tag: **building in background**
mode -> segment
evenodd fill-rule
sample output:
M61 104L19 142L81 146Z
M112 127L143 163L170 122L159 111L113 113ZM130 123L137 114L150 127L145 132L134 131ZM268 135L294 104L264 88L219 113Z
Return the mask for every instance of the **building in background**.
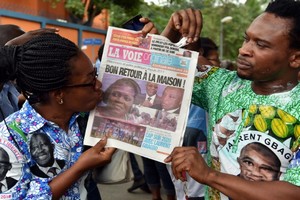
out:
M67 38L72 41L80 47L84 47L83 51L88 55L92 62L96 61L97 50L104 41L106 36L106 32L108 25L109 17L107 9L103 11L93 19L93 27L80 24L74 22L74 17L65 7L65 2L61 1L54 6L50 3L42 0L0 0L0 24L14 24L20 26L25 32L32 30L47 27L55 27L60 29L59 34ZM86 1L87 4L90 1Z

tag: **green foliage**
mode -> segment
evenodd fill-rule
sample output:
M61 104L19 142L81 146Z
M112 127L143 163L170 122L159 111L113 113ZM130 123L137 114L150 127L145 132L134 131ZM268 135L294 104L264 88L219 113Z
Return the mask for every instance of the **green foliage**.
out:
M165 7L158 6L153 4L149 5L143 2L141 2L138 7L137 7L133 9L126 9L118 5L114 4L111 5L110 10L110 25L118 27L126 21L134 16L138 14L140 14L144 17L151 19L151 21L155 22L155 24L159 31L162 31L164 27L167 23L173 11L173 10L163 8Z
M173 11L190 7L196 9L200 9L202 13L203 17L203 28L200 36L212 38L219 47L220 41L220 34L221 24L220 20L224 17L228 16L232 16L233 20L229 23L223 24L223 58L226 59L235 60L238 54L238 50L241 46L243 42L243 37L244 33L254 18L258 16L264 9L268 0L247 0L244 4L238 3L238 0L177 0L176 2L164 7L165 11L163 12L167 12L169 16ZM155 23L157 27L159 22L151 18Z
M85 9L84 5L81 0L68 0L67 2L66 0L65 7L66 9L75 16L79 18L82 18L84 14L84 7ZM55 0L57 1L59 0Z
M160 32L163 30L173 12L177 10L188 8L200 9L203 15L204 24L201 36L209 37L215 41L218 46L220 42L220 37L221 19L226 16L232 16L233 20L229 23L223 24L223 55L224 59L229 59L234 60L238 54L238 50L243 41L243 34L253 19L260 14L269 0L247 0L245 4L240 4L238 0L169 0L167 5L160 6L153 4L148 5L142 0L130 0L130 4L128 0L93 0L93 5L91 9L88 10L94 14L89 16L91 18L100 12L104 7L110 10L110 25L119 27L121 24L137 14L142 14L142 16L147 17L153 21ZM81 0L66 0L66 8L73 14L79 18L83 16L84 6ZM51 3L52 7L62 0L43 0Z
M56 5L60 2L62 1L60 0L42 0L45 2L49 2L52 8L56 8Z
M113 13L115 9L119 11L120 11L126 15L132 15L132 13L136 13L139 12L140 8L140 4L145 2L142 0L131 0L129 4L127 0L91 0L92 5L89 6L87 15L88 14L91 18L92 17L96 16L94 15L100 13L103 8L111 9ZM65 0L65 7L72 15L77 17L79 19L83 17L84 13L85 6L82 0ZM64 0L42 0L51 4L51 7L55 8L57 4ZM115 23L114 21L113 24Z
M123 23L134 16L141 13L140 10L142 10L141 6L143 3L143 2L139 0L135 0L136 4L135 6L128 6L127 4L127 7L123 6L121 2L117 3L119 4L111 3L110 8L110 25L118 27ZM126 1L125 2L126 4Z
M223 58L226 59L235 60L238 53L238 48L242 45L243 41L243 36L245 31L250 24L253 19L261 13L264 8L265 3L269 0L247 0L245 4L240 4L238 0L183 0L179 1L177 0L175 4L170 4L169 8L174 11L180 9L191 7L195 9L200 9L202 13L203 17L203 28L200 36L212 38L219 47L220 41L221 19L227 16L232 16L233 20L229 23L223 24Z
M140 13L144 16L149 18L153 21L160 32L163 30L173 12L177 10L188 8L200 9L203 15L203 24L204 24L201 36L213 39L219 47L220 39L221 19L226 16L232 16L233 20L229 23L223 24L223 58L226 59L235 60L239 49L243 42L243 36L245 31L250 24L252 20L262 12L268 0L247 0L245 4L240 4L238 0L168 0L169 4L163 6L159 6L152 4L140 3L139 10L138 12L135 8L134 12L130 12L118 5L114 5L110 7L110 24L113 26L120 26L125 21L137 14Z

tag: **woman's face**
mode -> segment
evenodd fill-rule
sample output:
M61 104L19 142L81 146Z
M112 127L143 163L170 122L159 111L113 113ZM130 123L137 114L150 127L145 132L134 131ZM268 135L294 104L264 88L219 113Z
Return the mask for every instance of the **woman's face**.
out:
M135 91L132 87L132 86L127 85L123 84L121 85L117 85L113 86L113 87L107 101L107 109L114 115L112 116L120 117L118 118L123 117L129 112L134 101L135 95Z
M102 98L102 92L101 88L102 84L97 78L95 69L87 56L82 52L80 52L79 55L71 59L71 65L72 67L71 72L71 76L68 84L64 89L65 95L63 100L64 100L65 107L73 112L86 112L92 110L99 103Z

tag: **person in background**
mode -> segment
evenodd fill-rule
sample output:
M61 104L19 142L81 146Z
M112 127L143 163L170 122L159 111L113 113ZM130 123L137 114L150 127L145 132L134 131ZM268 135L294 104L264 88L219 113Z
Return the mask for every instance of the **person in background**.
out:
M214 125L224 116L233 112L240 111L239 119L243 119L235 126L233 119L231 125L236 127L236 132L227 141L224 147L215 152L218 159L212 158L211 167L207 165L195 147L176 147L165 162L172 162L172 171L176 178L185 181L183 173L187 173L199 182L209 186L205 198L210 199L282 199L294 200L299 199L300 185L299 170L300 146L299 135L280 135L284 132L277 132L274 125L272 130L259 126L255 131L247 130L248 120L252 114L258 114L255 121L256 127L258 120L263 121L268 117L274 120L273 113L277 112L282 114L284 110L286 115L281 115L281 120L286 120L286 116L292 117L294 122L298 122L300 118L298 108L300 104L299 96L300 88L298 77L300 66L300 33L299 29L300 23L300 2L292 0L275 0L270 2L264 12L253 20L245 32L243 45L239 50L237 62L237 71L229 71L211 66L207 66L207 72L197 74L193 88L192 102L208 110L210 119L210 125L208 131L208 138L216 139L214 129ZM265 145L275 144L287 156L280 156L282 179L278 181L249 181L237 176L239 166L237 158L241 149L240 143L252 143L260 141L261 137L265 137L263 141L271 141ZM180 39L181 33L188 36L188 41L192 42L197 39L203 23L200 10L187 9L174 12L163 34L176 43ZM257 107L266 109L269 114L261 116L254 111ZM283 143L282 140L293 141L293 143ZM275 118L276 123L281 121Z
M11 24L4 24L0 25L0 45L1 47L5 45L8 41L21 35L25 33L19 26Z
M25 96L26 100L21 109L7 117L0 125L0 137L3 144L14 151L16 159L12 166L12 170L20 177L16 186L7 193L15 199L84 199L88 199L93 195L98 195L100 200L99 192L85 184L91 169L108 163L115 150L114 148L104 148L107 139L105 137L93 147L83 153L83 133L81 133L76 119L81 112L87 112L93 109L102 99L101 82L97 80L97 75L88 57L74 43L50 30L49 32L32 37L28 37L28 32L13 40L17 44L24 44L17 46L5 46L0 49L0 68L1 82L11 79L16 79L17 85ZM66 164L60 173L52 178L47 179L36 177L31 173L30 168L34 163L29 152L29 139L35 131L41 132L49 137L54 145L54 159L65 160Z
M97 54L97 58L95 63L95 67L96 67L98 73L100 73L100 69L101 61L103 53L104 47L105 47L105 43L103 43L99 48Z
M152 200L161 200L161 183L163 184L164 190L167 196L167 200L175 200L176 198L176 192L174 186L174 185L168 172L166 166L166 164L156 161L143 157L142 157L144 169L144 173L146 180L147 183L152 195Z
M183 142L182 146L192 146L196 147L201 155L206 159L207 149L207 120L206 111L200 107L194 104L190 104L188 119L184 135ZM204 185L199 183L187 174L186 175L186 182L184 183L180 180L176 180L176 179L172 172L171 166L167 164L167 168L170 175L174 184L176 191L176 196L177 200L184 200L188 199L195 200L203 200L204 198L205 189ZM203 50L201 46L201 40L197 40L196 42L190 43L183 48L190 50L199 52L198 60L198 64L197 62L198 67L204 65L211 65L212 63L206 59L203 55Z
M233 62L229 60L222 60L220 64L220 67L226 69L230 70L231 71L236 71L236 64Z
M9 115L18 110L19 110L19 98L18 98L20 94L15 86L13 82L13 80L7 80L9 81L0 84L0 114L0 122L4 119ZM0 25L0 47L4 46L8 41L21 35L25 33L21 28L15 25L11 24L3 24L5 25Z
M201 43L201 47L203 51L202 54L202 56L206 58L212 65L220 67L220 62L219 57L218 48L214 41L211 39L207 37L200 37Z
M128 192L132 192L139 188L143 191L147 193L151 193L151 192L147 184L143 173L139 167L138 163L136 159L135 154L131 153L129 153L131 166L132 166L132 170L134 175L134 179L133 183L130 188L127 189Z

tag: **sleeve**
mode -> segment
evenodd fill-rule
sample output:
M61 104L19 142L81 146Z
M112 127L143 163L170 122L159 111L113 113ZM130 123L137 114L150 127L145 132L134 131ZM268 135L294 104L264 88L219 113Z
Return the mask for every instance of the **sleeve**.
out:
M217 81L221 80L217 78L214 77L218 76L216 72L220 71L218 67L206 66L205 67L205 71L199 71L196 75L194 81L192 96L192 103L208 111L209 96L216 94L217 94L217 91L215 91L216 87L215 86L221 85L216 82Z
M223 89L229 84L236 75L236 72L231 72L227 70L216 67L207 66L207 70L205 72L201 72L197 73L195 78L192 95L192 103L204 109L208 112L210 113L211 109L215 109L216 106L219 101L222 94Z
M284 176L284 180L290 183L295 185L300 186L300 151L298 148L297 152L294 153L294 156Z

